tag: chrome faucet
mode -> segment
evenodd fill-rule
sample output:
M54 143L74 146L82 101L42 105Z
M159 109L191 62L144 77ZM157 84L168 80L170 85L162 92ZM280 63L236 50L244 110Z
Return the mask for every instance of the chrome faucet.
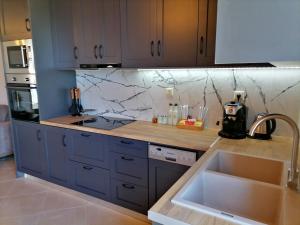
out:
M288 123L291 127L293 131L293 140L292 151L291 162L291 166L289 170L288 181L287 186L292 189L297 191L300 192L300 177L298 167L298 161L299 141L299 130L297 124L289 117L285 115L279 114L269 114L267 115L262 117L255 122L251 127L249 133L250 136L254 136L255 131L260 124L268 120L273 119L280 119Z

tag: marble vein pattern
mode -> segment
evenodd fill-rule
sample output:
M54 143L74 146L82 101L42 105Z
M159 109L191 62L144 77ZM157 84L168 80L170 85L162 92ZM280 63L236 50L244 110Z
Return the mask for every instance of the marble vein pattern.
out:
M260 112L275 113L282 113L290 116L297 121L299 121L300 101L300 69L294 68L265 68L211 69L112 69L86 70L76 70L77 86L82 90L82 103L84 108L89 109L96 109L95 114L99 115L131 118L139 120L150 121L153 115L163 115L167 114L169 103L177 103L183 105L188 104L192 115L197 116L199 106L207 106L209 110L207 122L207 127L212 128L217 128L216 122L222 120L222 106L224 103L233 100L233 90L244 90L246 93L246 99L245 103L248 108L248 126L252 123L256 114ZM287 127L279 123L281 129L277 129L277 134L286 134ZM166 88L174 88L174 96L170 99L166 94Z

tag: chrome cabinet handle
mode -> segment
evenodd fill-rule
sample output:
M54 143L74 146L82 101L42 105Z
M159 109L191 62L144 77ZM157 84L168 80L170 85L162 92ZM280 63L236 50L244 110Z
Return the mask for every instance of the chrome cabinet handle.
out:
M88 170L89 171L93 169L93 167L84 166L82 167L84 170Z
M28 18L25 19L25 24L27 32L30 32L31 30L31 28L30 19Z
M74 59L78 60L76 59L78 59L77 50L78 52L78 48L76 45L73 49Z
M124 140L119 141L123 144L129 145L133 144L133 142Z
M123 187L129 189L135 189L135 186L127 184L122 184Z
M161 56L161 43L160 39L157 43L157 52L158 56Z
M41 135L41 130L37 130L36 135L38 141L40 142L42 140Z
M63 147L67 147L66 140L66 135L63 135L62 140Z
M82 133L81 135L82 137L86 137L86 138L91 136L92 135Z
M150 43L151 49L151 55L153 58L154 54L154 41L151 41L151 45Z
M94 56L96 60L98 58L97 54L97 50L98 46L96 44L94 47Z
M99 48L99 56L101 60L103 57L102 51L103 47L103 45L100 45Z
M200 41L200 54L202 55L204 52L204 38L205 37L201 36Z
M124 156L122 156L121 159L127 161L134 161L134 159L132 158L128 158Z

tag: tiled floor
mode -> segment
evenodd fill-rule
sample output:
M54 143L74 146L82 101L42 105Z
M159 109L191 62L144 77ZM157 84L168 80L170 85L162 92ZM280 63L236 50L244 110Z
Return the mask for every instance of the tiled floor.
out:
M65 192L46 184L35 181L36 180L22 178L16 179L15 176L15 167L13 159L6 161L0 161L0 225L150 225L144 220L140 220L135 217L130 216L116 210L109 208L102 204L96 203Z

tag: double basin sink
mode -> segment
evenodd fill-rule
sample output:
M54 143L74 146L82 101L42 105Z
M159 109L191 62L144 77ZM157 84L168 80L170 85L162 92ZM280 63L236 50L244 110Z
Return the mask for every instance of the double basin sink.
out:
M238 224L261 225L269 224L270 225L278 225L282 224L282 209L284 194L284 189L287 179L287 166L286 162L254 157L217 150L211 156L194 175L172 199L172 203L214 216L222 218Z

